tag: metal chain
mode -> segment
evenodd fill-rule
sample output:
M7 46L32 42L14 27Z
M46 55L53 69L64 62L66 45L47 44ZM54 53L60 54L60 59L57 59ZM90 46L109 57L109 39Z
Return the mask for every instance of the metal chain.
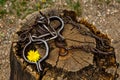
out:
M40 31L42 26L42 29L46 30L48 33L47 33L37 36L34 34L32 35L29 29L28 31L22 33L20 36L21 40L24 41L28 38L29 40L29 42L24 46L23 51L23 57L25 61L32 64L36 64L38 72L42 71L41 62L45 60L48 56L49 52L49 47L47 41L53 40L54 39L58 37L61 37L63 39L65 38L59 33L63 30L64 26L64 22L60 17L56 16L52 16L48 18L40 12L41 16L39 18L36 22L37 22L37 26L31 27L33 28L39 26ZM46 49L45 55L36 62L29 61L26 56L25 54L27 54L25 52L28 46L30 46L32 43L43 44L45 45L45 51ZM50 22L53 20L58 20L59 21L61 25L57 27L59 27L59 29L57 32L50 24ZM45 39L43 38L48 36L53 36L47 39ZM51 29L53 30L50 30Z

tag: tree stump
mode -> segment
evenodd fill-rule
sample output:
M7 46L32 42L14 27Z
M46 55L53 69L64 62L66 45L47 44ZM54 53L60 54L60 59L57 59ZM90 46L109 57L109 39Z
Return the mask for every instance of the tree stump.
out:
M58 40L57 38L48 42L49 46L50 49L48 58L41 63L41 64L43 71L39 72L37 71L36 66L36 65L28 63L23 59L22 53L24 46L25 43L26 45L26 42L21 43L19 38L19 34L23 33L26 29L27 30L36 23L36 19L40 16L40 12L35 12L29 15L23 20L19 26L19 28L13 36L13 43L11 48L10 57L11 73L10 80L116 80L118 76L117 73L118 63L117 65L114 49L110 44L110 40L107 35L104 34L97 30L95 26L89 23L83 19L79 20L78 20L75 12L70 10L56 9L47 9L40 11L48 17L53 16L58 16L62 18L64 22L64 28L61 34L65 38L65 42L62 44ZM56 21L51 22L51 24L55 28L60 24ZM40 51L45 48L43 48L39 47L41 46L36 46L39 52ZM62 48L64 46L66 49ZM62 47L58 46L62 45ZM67 52L66 53L66 54L63 53Z

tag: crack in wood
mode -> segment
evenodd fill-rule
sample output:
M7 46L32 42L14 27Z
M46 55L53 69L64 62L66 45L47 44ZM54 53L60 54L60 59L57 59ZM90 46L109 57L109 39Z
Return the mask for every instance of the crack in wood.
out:
M72 56L71 56L76 62L82 66L84 66Z
M55 66L55 68L58 64L59 60L59 56L58 54Z
M88 42L86 41L84 42L73 39L68 38L64 38L67 40L74 41L76 42L88 44L88 43L95 44L94 42Z
M78 21L75 20L76 17L74 14L75 18L70 17L72 18L68 19L71 21L66 21L64 29L62 33L64 33L61 35L65 36L67 44L67 45L64 46L64 48L72 46L78 46L78 47L75 48L80 48L79 46L81 46L86 44L90 44L94 46L88 51L91 53L86 52L82 50L77 51L77 50L70 50L71 52L72 54L68 53L69 56L63 56L65 57L59 55L55 56L59 51L57 50L52 52L52 49L50 53L51 56L43 63L44 67L44 68L43 72L39 74L40 78L38 79L42 80L47 74L52 73L47 77L50 77L46 79L51 79L49 80L56 79L60 79L75 80L75 79L82 80L86 80L91 79L91 80L95 79L96 80L101 79L110 80L114 80L113 77L116 76L117 69L118 67L116 69L113 75L110 73L105 72L105 69L112 66L113 67L115 67L116 63L116 59L114 49L110 44L110 40L107 35L104 34L97 30L95 26L91 24L84 20ZM24 73L24 75L29 75L27 76L23 76L28 78L24 79L25 80L29 79L31 77L31 79L35 80L35 78L33 79L32 77L36 77L36 76L31 74L29 70L28 69L28 73L25 74L28 65L30 68L30 65L28 64L24 65L24 62L19 64L22 66L17 66L23 68L23 71L20 72ZM17 61L14 62L13 59L16 59L13 52L11 52L11 57L15 57L12 59L11 58L11 68L13 69L12 67L16 67L16 65L18 65ZM21 27L21 31L26 29L30 29L32 22L28 23L29 19L32 19L27 17L25 23L30 25L25 26L24 24L25 27ZM22 49L26 42L24 43L19 43L17 48L20 50L22 50ZM18 52L17 56L19 56L21 52L22 51L20 51L16 50L16 54ZM65 16L62 16L60 12L60 16L64 19L65 22ZM73 15L71 14L64 14L62 15L71 16ZM32 71L36 72L36 70L32 69ZM36 30L39 34L41 31L40 32ZM85 47L86 49L84 50L87 50L87 47ZM12 79L10 80L16 80L14 79L10 78ZM96 53L97 54L92 54L92 53ZM111 57L111 53L113 53L112 55ZM14 77L12 73L11 75L13 76ZM35 20L34 18L33 22ZM95 62L94 63L94 64L91 63ZM47 65L48 63L49 65L49 66ZM51 45L54 46L56 45ZM53 47L56 48L58 47ZM104 55L107 54L109 55ZM101 60L104 59L106 60ZM108 72L110 71L109 69ZM69 13L69 11L67 12ZM47 14L46 12L45 14ZM35 14L34 16L36 16ZM78 36L77 34L78 32ZM12 46L11 48L13 48ZM92 64L92 68L91 66ZM82 65L82 69L81 67ZM19 68L15 68L17 69ZM113 69L112 67L111 69ZM15 71L14 73L16 73ZM105 54L102 54L103 53ZM91 54L93 55L90 55ZM77 66L79 67L76 67ZM58 78L59 77L61 78ZM73 53L72 52L73 51Z

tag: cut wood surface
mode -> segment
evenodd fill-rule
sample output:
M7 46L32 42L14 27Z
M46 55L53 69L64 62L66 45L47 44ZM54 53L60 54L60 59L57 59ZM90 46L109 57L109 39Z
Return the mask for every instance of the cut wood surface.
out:
M92 31L90 29L86 27L81 24L74 21L72 21L77 23L74 24L68 21L64 20L65 24L64 28L61 34L65 39L65 43L66 45L63 44L66 49L62 48L64 47L59 47L60 43L57 39L49 41L48 42L50 49L48 58L40 64L44 70L39 73L38 71L37 73L36 65L25 62L25 61L21 55L22 55L22 49L21 47L25 45L23 44L19 44L19 37L17 34L17 33L13 35L13 44L11 48L10 60L11 68L11 75L10 79L13 80L90 80L88 79L95 80L116 80L116 73L117 65L116 61L115 54L110 55L106 55L102 54L102 55L94 53L91 50L95 48L98 43L96 43L96 39L85 33L88 33ZM17 32L20 32L26 30L30 28L30 26L34 25L35 23L36 18L40 15L39 12L34 12L26 17L21 23ZM40 11L47 16L47 17L55 15L60 16L64 19L65 16L64 11L60 10L51 10L48 9ZM40 53L44 52L44 49L37 45L36 48ZM50 24L54 26L55 29L58 24L59 26L59 22L56 21ZM112 70L111 69L115 72L113 73L108 71ZM68 15L71 17L74 14ZM75 26L79 26L79 28L77 27ZM72 12L71 10L70 14ZM66 54L63 53L67 52L66 53ZM44 55L45 54L41 55L44 56ZM81 47L82 45L82 49Z
M46 62L52 65L50 66L55 66L58 68L61 68L67 71L71 71L74 72L78 71L87 66L91 64L92 66L93 62L93 54L89 53L86 52L79 49L68 50L67 54L68 52L68 54L64 56L59 56L60 49L56 47L54 47L54 49L50 52L50 56L49 57L46 61L48 61ZM87 36L84 36L80 34L79 33L76 28L72 29L74 27L70 24L66 24L64 28L63 35L66 40L67 45L66 48L70 48L72 46L78 46L87 45L91 45L91 47L95 47L95 39L92 38ZM53 60L54 59L56 60ZM56 62L56 65L55 64Z

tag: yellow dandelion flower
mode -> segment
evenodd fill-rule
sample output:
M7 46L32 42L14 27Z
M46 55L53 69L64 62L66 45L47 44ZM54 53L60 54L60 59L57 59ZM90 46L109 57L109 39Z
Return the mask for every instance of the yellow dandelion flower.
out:
M39 50L33 51L35 50L30 50L28 53L27 57L29 61L33 62L37 62L41 57L41 56L38 51Z

